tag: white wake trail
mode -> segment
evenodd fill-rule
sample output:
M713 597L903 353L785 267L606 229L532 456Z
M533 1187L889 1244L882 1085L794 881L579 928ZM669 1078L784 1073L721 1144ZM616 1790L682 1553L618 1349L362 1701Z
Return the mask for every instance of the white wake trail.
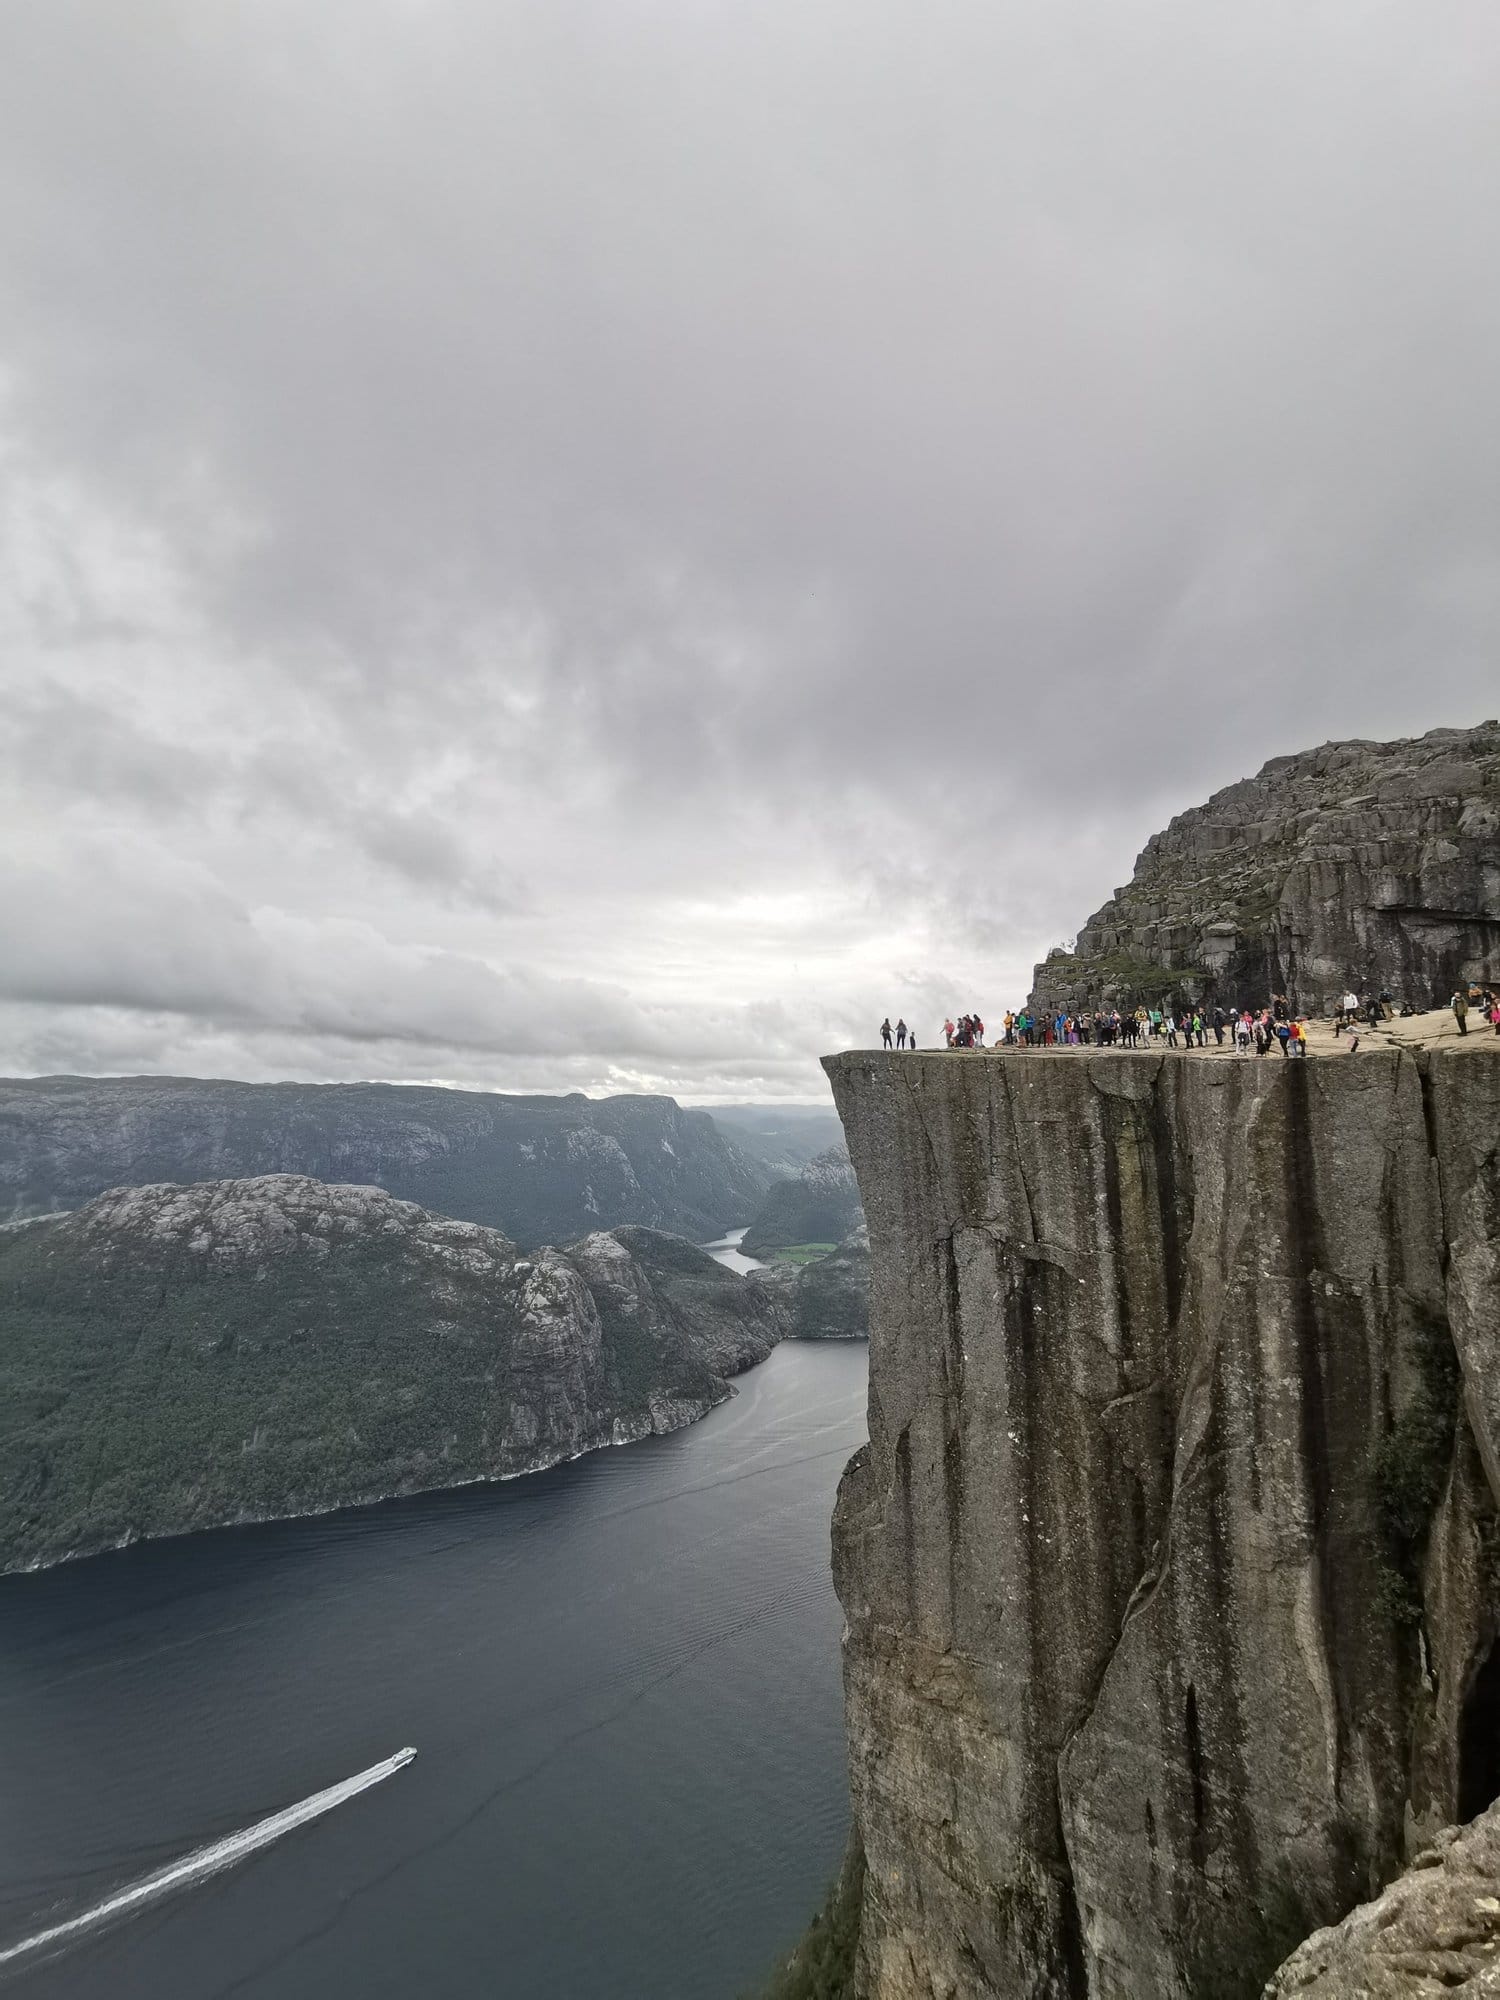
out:
M0 1966L90 1929L115 1916L132 1911L175 1890L225 1870L297 1828L326 1813L393 1775L415 1758L416 1750L407 1746L364 1771L276 1813L250 1827L224 1837L141 1879L76 1917L39 1932L0 1951Z

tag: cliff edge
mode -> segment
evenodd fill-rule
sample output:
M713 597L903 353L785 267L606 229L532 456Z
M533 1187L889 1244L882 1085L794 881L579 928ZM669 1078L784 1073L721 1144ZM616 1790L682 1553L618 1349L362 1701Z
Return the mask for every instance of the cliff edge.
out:
M871 2000L1045 1996L1068 2000L1188 2000L1256 1993L1293 1944L1388 1884L1424 1837L1500 1795L1500 1167L1500 1043L1291 1063L1148 1054L839 1056L826 1063L858 1176L872 1242L870 1442L844 1473L834 1524L834 1573L847 1621L845 1679L854 1816L867 1861L855 1990Z

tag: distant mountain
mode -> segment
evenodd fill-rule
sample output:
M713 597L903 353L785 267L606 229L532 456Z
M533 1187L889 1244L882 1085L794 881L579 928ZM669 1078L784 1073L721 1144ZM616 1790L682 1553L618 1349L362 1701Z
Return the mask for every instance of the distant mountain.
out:
M644 1227L593 1233L568 1249L523 1254L499 1231L428 1213L381 1190L277 1176L113 1190L76 1212L0 1228L0 1395L6 1442L0 1461L0 1570L37 1565L146 1537L309 1512L518 1473L688 1423L728 1396L725 1376L763 1358L787 1327L783 1305L689 1244Z
M503 1229L521 1245L570 1239L592 1228L636 1223L706 1241L752 1216L771 1178L768 1167L731 1142L706 1112L685 1110L668 1097L517 1096L386 1084L315 1085L144 1077L112 1079L66 1077L0 1081L0 1219L74 1208L110 1187L282 1173L374 1186L443 1214Z
M868 1230L863 1221L829 1254L805 1263L773 1262L750 1274L750 1283L768 1288L784 1305L789 1316L788 1334L790 1338L810 1340L869 1338L870 1255Z
M853 1166L842 1143L817 1155L794 1175L773 1183L742 1241L744 1253L759 1258L791 1246L807 1243L840 1244L863 1219Z
M833 1107L797 1106L715 1105L710 1114L737 1147L777 1173L795 1172L819 1153L843 1143L842 1130Z

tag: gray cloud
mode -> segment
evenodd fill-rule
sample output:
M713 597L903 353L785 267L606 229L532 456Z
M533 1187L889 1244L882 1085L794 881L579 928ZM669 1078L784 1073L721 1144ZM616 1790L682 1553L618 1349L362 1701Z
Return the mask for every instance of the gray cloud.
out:
M1276 753L1333 735L1398 733L1493 712L1500 480L1495 463L1500 26L1487 0L1454 0L1443 27L1386 0L1255 8L956 0L921 18L884 0L730 9L575 0L330 0L322 7L54 0L0 20L0 633L13 878L0 1059L24 1067L235 1065L245 1073L437 1075L601 1085L641 1074L690 1094L816 1091L812 1054L885 1013L1014 998L1035 955L1079 925L1165 816Z

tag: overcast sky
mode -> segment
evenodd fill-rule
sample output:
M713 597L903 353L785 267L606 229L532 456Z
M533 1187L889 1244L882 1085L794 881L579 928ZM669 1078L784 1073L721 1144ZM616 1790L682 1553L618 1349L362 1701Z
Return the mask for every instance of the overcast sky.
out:
M228 0L8 0L0 14L0 713L7 846L0 882L0 1068L453 1081L504 1088L668 1089L688 1098L817 1096L816 1057L902 1012L930 1042L945 1008L1018 1000L1034 960L1102 902L1164 819L1275 755L1334 736L1405 734L1493 715L1500 682L1500 9L1493 0L1223 0Z

